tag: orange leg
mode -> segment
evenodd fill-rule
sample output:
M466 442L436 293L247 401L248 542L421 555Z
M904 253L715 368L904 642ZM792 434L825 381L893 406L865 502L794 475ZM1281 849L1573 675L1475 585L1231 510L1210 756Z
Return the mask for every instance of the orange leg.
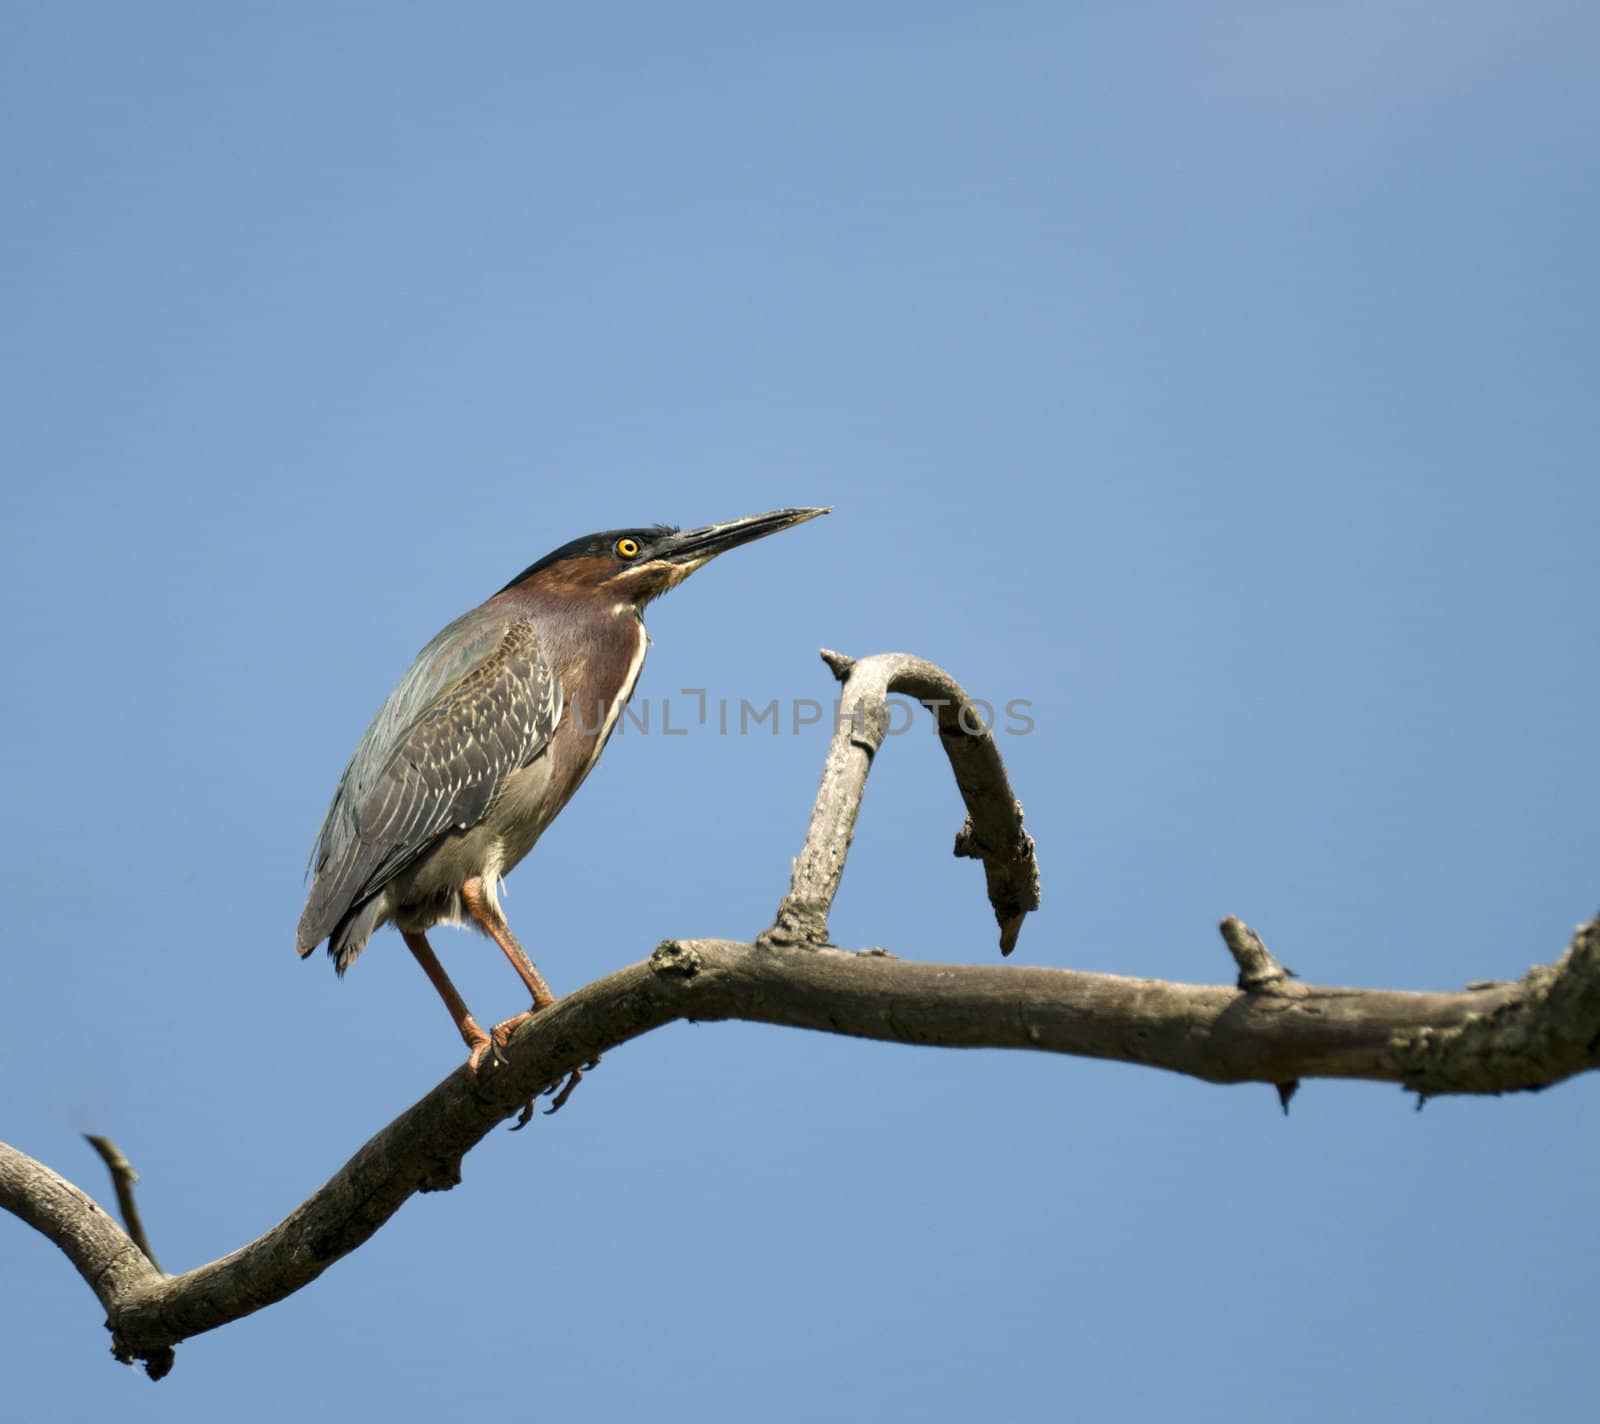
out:
M504 917L491 900L481 879L476 877L461 886L460 897L469 917L498 944L531 994L534 1012L555 1003L556 997L533 962L516 939ZM515 1022L519 1023L532 1015L523 1013Z
M540 1010L558 1001L540 972L515 937L505 919L489 896L481 878L475 877L464 883L460 891L461 901L469 917L497 943L531 994L533 1002L532 1009L495 1025L490 1031L493 1044L497 1048L505 1045L512 1031ZM549 1112L557 1111L566 1101L584 1074L582 1068L575 1068L555 1097ZM532 1117L533 1105L531 1101L524 1108L516 1126L520 1128Z
M462 998L444 970L423 934L403 932L402 937L444 1002L457 1028L470 1051L467 1070L476 1080L479 1065L492 1040L475 1021Z

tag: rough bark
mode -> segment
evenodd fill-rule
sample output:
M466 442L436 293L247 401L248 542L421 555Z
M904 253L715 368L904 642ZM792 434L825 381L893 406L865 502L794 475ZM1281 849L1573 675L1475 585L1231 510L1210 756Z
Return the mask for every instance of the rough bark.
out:
M1022 1049L1145 1064L1219 1083L1258 1081L1276 1085L1284 1101L1303 1077L1353 1078L1397 1083L1420 1094L1495 1093L1549 1086L1600 1062L1600 923L1582 925L1562 959L1513 983L1476 984L1458 992L1420 993L1312 986L1291 979L1248 925L1229 917L1220 928L1239 971L1234 985L1195 985L1047 968L956 966L912 962L878 950L850 953L828 944L827 924L872 758L882 741L885 697L900 690L930 704L969 813L955 851L981 859L1006 953L1039 893L1033 849L992 737L959 714L966 695L941 669L902 654L852 661L829 654L849 711L833 737L806 842L773 926L753 944L716 940L663 941L649 958L597 981L538 1014L513 1035L504 1059L475 1084L459 1069L376 1135L286 1219L228 1257L170 1276L87 1193L19 1150L0 1143L0 1204L56 1242L103 1303L118 1360L142 1360L153 1379L171 1368L175 1344L282 1300L367 1240L414 1192L447 1189L459 1181L463 1155L531 1096L563 1080L571 1069L671 1021L736 1019L921 1045ZM118 1190L131 1192L131 1169L119 1155Z

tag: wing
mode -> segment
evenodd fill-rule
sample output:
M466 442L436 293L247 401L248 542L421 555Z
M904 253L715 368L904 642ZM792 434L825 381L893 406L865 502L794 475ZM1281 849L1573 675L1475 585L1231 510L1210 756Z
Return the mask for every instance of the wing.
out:
M454 622L428 645L390 696L357 747L335 793L313 852L313 880L297 936L297 949L304 956L451 830L469 828L483 818L508 776L533 761L546 747L561 714L562 694L558 679L540 654L536 629L526 620L505 624L503 611L479 609ZM361 945L340 945L340 964L351 962Z

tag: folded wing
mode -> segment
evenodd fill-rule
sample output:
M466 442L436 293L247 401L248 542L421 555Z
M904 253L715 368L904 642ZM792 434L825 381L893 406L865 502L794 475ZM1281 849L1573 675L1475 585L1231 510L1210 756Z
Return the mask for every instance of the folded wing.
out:
M541 655L535 625L524 620L507 624L496 610L478 609L447 627L421 654L384 705L355 750L326 815L312 857L312 883L297 935L297 950L303 957L325 939L342 973L384 916L374 902L389 884L452 832L470 829L484 818L508 778L544 752L561 714L562 694L558 680Z

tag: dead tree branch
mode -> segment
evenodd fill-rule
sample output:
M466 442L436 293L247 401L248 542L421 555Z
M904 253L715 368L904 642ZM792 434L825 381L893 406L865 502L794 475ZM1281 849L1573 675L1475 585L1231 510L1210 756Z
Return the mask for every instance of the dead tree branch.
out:
M23 1152L0 1143L0 1204L60 1246L103 1304L118 1360L143 1360L153 1379L170 1369L175 1344L282 1300L370 1238L414 1192L447 1189L459 1181L462 1157L510 1113L575 1067L669 1022L738 1019L902 1043L1039 1051L1148 1065L1218 1083L1267 1082L1284 1094L1305 1077L1395 1082L1422 1095L1502 1092L1548 1086L1600 1064L1600 922L1585 924L1558 963L1534 969L1520 981L1439 993L1323 988L1290 979L1249 927L1230 918L1222 931L1239 969L1240 985L1192 985L1049 968L951 966L841 950L826 944L826 919L843 867L871 756L882 740L874 710L894 687L926 700L965 697L945 673L918 660L894 656L855 663L830 658L868 712L865 729L849 725L831 746L806 843L774 926L754 944L711 939L662 942L648 960L610 974L543 1011L513 1034L504 1060L475 1085L460 1068L376 1135L285 1220L226 1257L170 1277L87 1194ZM964 727L952 738L938 709L940 733L970 812L969 844L983 859L1005 949L1038 893L1033 853L995 747Z
M1022 827L1022 807L1014 795L995 740L962 686L940 667L908 654L884 654L858 660L825 649L821 655L843 686L839 716L825 764L805 844L793 866L792 888L760 942L769 945L820 945L828 942L827 918L841 880L870 766L888 729L888 695L905 692L929 708L968 811L967 821L957 833L954 854L983 861L989 897L1001 930L1001 954L1010 955L1026 913L1039 907L1040 886L1033 841Z

